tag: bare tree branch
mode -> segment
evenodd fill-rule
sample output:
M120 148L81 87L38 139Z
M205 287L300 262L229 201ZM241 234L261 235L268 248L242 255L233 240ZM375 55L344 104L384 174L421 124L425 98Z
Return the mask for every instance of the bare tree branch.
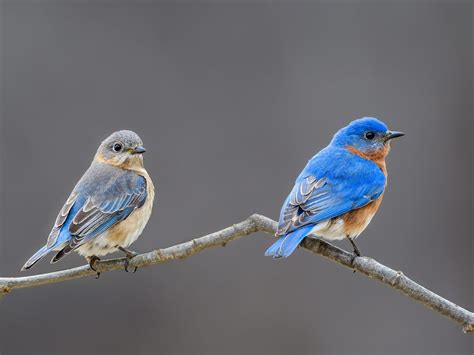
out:
M474 332L474 313L467 310L423 287L404 275L401 271L396 271L383 265L369 257L356 257L352 254L319 239L305 238L301 245L305 249L324 256L344 266L358 271L363 274L376 279L399 291L429 308L441 314L462 325L464 332ZM206 249L218 246L224 246L229 242L247 236L256 232L275 233L277 224L276 222L262 215L254 214L245 220L217 232L173 246L138 255L130 261L129 267L143 267L178 259L186 258ZM0 277L0 297L18 288L25 288L66 281L87 276L93 276L97 274L86 265L80 267L49 273L24 277L8 278ZM96 269L101 273L124 268L125 262L124 258L101 261L95 264Z

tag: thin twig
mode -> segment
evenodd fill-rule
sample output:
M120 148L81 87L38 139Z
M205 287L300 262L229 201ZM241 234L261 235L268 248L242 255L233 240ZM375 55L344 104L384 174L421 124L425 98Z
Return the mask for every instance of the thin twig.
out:
M352 254L319 239L305 238L301 245L305 249L324 256L344 266L358 271L363 274L376 279L399 291L429 308L441 314L462 325L464 332L474 332L474 313L469 311L438 295L413 281L401 272L391 269L368 257L356 257ZM138 255L130 260L129 267L145 267L173 260L186 258L206 249L219 246L224 246L229 242L259 232L274 234L278 223L262 215L254 214L245 220L217 232L173 246ZM97 273L91 270L88 265L61 271L31 276L11 278L0 278L0 297L18 288L24 288L60 282L88 276L93 276ZM101 261L95 264L95 268L101 273L124 268L125 258Z

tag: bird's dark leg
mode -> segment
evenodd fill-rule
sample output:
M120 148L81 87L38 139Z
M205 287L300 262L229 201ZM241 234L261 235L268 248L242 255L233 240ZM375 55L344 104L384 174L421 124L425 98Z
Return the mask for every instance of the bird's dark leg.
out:
M353 256L351 263L353 267L353 265L355 258L356 257L360 257L361 255L361 254L357 246L353 240L349 235L346 235L347 238L350 242L353 248L353 252L355 256ZM354 268L353 272L355 273L356 271Z
M350 242L353 248L353 251L356 256L359 257L361 256L361 254L358 248L352 238L351 239L348 235L346 236L347 238Z
M138 253L134 251L127 249L123 247L119 246L118 249L123 252L125 253L125 266L124 268L126 272L129 272L128 268L130 260L134 257L138 255ZM133 273L134 273L137 271L138 267L135 266Z
M99 279L101 273L96 270L94 266L95 263L101 260L100 259L100 258L94 255L87 257L87 260L89 264L90 269L96 272L97 272L96 280L97 279Z

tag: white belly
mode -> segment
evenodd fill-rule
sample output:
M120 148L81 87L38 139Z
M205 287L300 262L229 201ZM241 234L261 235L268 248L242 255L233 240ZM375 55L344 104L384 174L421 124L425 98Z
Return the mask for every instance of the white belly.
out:
M341 240L346 238L344 230L344 222L342 218L337 218L319 223L311 230L310 234L316 237L321 237L327 240Z
M352 240L358 237L365 229L369 224L374 215L375 214L371 214L367 216L364 222L356 225L349 229L345 228L345 223L342 217L322 222L317 225L311 230L310 234L316 237L321 237L327 240L342 240L349 236Z

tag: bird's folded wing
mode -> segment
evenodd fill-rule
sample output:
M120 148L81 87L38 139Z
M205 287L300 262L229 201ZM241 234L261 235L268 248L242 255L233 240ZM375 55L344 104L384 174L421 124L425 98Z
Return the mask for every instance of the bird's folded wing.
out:
M72 250L107 230L119 222L125 219L136 209L143 205L147 196L147 187L145 178L138 175L131 176L125 176L121 179L117 181L108 188L94 195L88 196L83 206L74 216L68 228L72 237L68 249Z
M104 232L119 222L124 220L136 209L140 207L145 203L147 196L147 184L145 178L134 173L125 173L120 176L116 176L100 181L99 187L95 183L92 189L89 184L84 188L78 188L73 191L58 215L47 241L47 247L54 250L61 249L52 261L54 262L86 242Z
M378 198L383 192L385 185L385 178L381 172L380 175L375 175L373 179L341 178L336 178L324 177L318 178L314 175L308 175L298 180L286 200L281 210L277 235L283 235L308 224L315 224L341 215L351 210L359 208Z
M60 211L56 219L52 229L48 237L46 246L49 250L53 248L58 244L62 244L62 241L58 240L61 229L65 223L70 213L72 208L76 203L78 196L74 191L68 198L66 202Z

